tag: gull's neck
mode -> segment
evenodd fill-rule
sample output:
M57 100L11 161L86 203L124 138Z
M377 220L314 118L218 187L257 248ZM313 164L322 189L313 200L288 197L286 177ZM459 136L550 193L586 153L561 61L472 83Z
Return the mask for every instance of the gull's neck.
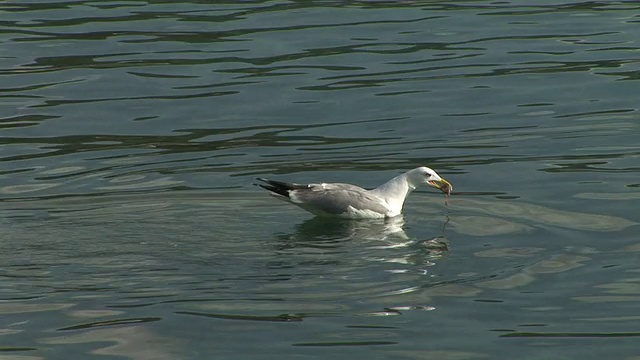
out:
M400 214L406 198L416 187L409 182L408 174L406 173L395 177L370 192L384 200L388 205L392 213L396 214Z

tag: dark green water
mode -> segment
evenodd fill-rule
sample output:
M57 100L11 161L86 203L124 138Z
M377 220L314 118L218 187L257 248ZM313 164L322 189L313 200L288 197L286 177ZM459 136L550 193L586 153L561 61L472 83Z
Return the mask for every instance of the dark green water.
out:
M0 3L0 254L0 359L281 359L285 358L390 359L640 359L639 173L640 5L635 1L597 2L376 1L202 2L140 1L7 1ZM257 175L299 182L340 181L374 187L401 172L420 165L431 166L456 186L447 206L443 195L423 188L409 197L403 218L392 221L325 221L272 198L250 184Z

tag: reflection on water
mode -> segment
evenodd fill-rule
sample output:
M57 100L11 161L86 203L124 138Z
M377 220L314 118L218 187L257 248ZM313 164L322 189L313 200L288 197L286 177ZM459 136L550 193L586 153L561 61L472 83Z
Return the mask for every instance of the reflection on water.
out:
M387 219L365 219L353 221L348 219L321 217L312 217L298 225L296 225L294 234L278 236L276 237L288 242L295 242L301 245L314 246L326 241L333 241L338 242L353 239L367 243L377 241L391 243L409 239L403 228L405 222L403 216Z
M293 337L285 343L299 347L332 347L399 344L398 334L391 335L392 341L379 338L380 333L362 334L360 326L385 326L389 320L362 320L395 317L422 318L421 312L443 321L463 298L480 303L503 303L506 291L545 291L545 284L559 274L591 278L591 269L599 266L597 258L608 251L578 245L550 251L546 242L519 247L475 244L478 239L530 236L537 240L539 231L555 226L584 234L586 223L590 231L620 232L636 224L632 221L612 216L574 212L518 202L481 200L458 195L442 215L442 197L419 193L408 203L405 218L353 221L312 217L255 191L183 191L152 194L80 197L4 202L4 212L21 215L5 218L2 233L2 250L13 255L3 261L1 294L6 302L0 309L8 321L2 332L22 340L15 342L33 350L52 345L81 346L93 354L145 358L159 356L188 357L183 336L168 335L169 327L190 335L192 331L179 324L194 324L194 329L222 326L226 330L229 323L316 323L317 319L332 319L349 324L349 335L343 340L320 334ZM605 281L580 296L565 297L545 309L551 314L571 306L571 302L591 304L634 301L632 282ZM46 333L41 333L32 313L50 320ZM259 331L252 325L233 325L234 331ZM537 314L545 304L535 304L528 313ZM529 333L516 331L502 335L518 336ZM138 344L167 344L171 344L141 348Z
M9 319L3 333L27 337L17 343L36 350L42 346L91 344L91 354L123 355L133 358L156 357L156 352L178 357L191 352L180 345L187 339L167 333L169 325L189 335L184 323L202 329L220 324L226 329L229 323L316 323L316 319L347 319L350 334L368 323L364 318L415 317L424 312L441 321L455 305L442 299L468 299L481 302L502 300L505 291L541 288L553 274L569 273L579 277L592 275L583 269L593 269L602 250L575 246L553 251L541 246L479 248L469 259L466 248L478 248L471 240L521 235L520 227L494 227L490 221L484 224L495 231L482 230L482 221L466 223L468 218L504 217L504 222L524 222L531 237L543 226L551 226L549 214L560 214L562 227L581 232L585 219L602 219L596 215L564 211L523 203L510 203L503 200L483 201L458 197L443 217L441 197L416 196L407 208L408 215L397 219L352 221L310 217L257 192L200 192L186 191L153 195L83 197L4 203L5 208L23 214L7 222L2 233L15 242L0 245L13 254L2 269L4 303L0 310ZM337 340L320 335L296 335L287 344L330 347L375 345L386 341L375 335ZM633 300L629 288L610 281L591 289L597 293L563 300L584 303L606 303ZM591 228L616 232L634 224L628 220L607 216L607 227L594 220ZM36 312L50 320L49 332L33 337L39 326L25 315ZM168 343L174 345L139 348L139 343ZM234 325L236 331L259 331L252 326ZM415 218L428 219L417 228ZM51 335L50 331L70 334ZM379 327L386 322L373 321Z
M26 342L36 348L54 345L91 345L90 354L143 358L156 357L156 352L176 355L190 352L175 343L168 352L167 345L139 348L139 344L166 343L166 323L190 323L195 316L200 321L295 322L314 318L377 317L381 314L399 315L433 309L423 297L400 299L420 290L421 277L429 282L430 270L446 253L441 249L433 250L404 231L404 219L354 222L301 217L288 231L272 229L273 235L265 234L262 227L246 227L245 222L275 221L292 218L285 203L280 213L273 213L272 200L257 194L237 192L226 194L184 192L151 197L138 196L134 206L129 206L132 197L94 197L5 203L25 216L14 219L3 234L22 243L1 245L17 249L2 272L4 300L11 301L0 309L14 323L6 329L11 333L38 334L37 326L22 315L35 311L45 313L51 324L48 331ZM54 209L42 227L34 220L40 209ZM353 341L351 345L375 345L379 340ZM225 228L218 231L214 219L225 219ZM294 344L327 344L334 343L299 340ZM235 209L236 214L226 214L227 209ZM66 333L57 336L50 331ZM208 322L197 326L209 327Z

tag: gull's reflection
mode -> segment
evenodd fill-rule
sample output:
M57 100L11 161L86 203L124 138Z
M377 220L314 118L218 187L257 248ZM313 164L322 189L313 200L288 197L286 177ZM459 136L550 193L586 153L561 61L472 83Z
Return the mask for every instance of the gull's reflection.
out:
M405 240L409 239L403 228L405 221L401 216L387 219L363 219L359 220L321 217L315 217L305 221L296 227L293 236L300 240L330 240L341 241L354 239L359 240L379 241L390 240Z
M352 241L357 241L357 244L363 244L370 249L385 249L405 247L414 245L427 251L448 251L448 246L443 236L439 235L427 240L421 240L408 236L404 229L405 221L402 216L385 219L364 219L360 220L318 217L311 218L297 225L292 233L275 235L280 249L303 248L337 248Z

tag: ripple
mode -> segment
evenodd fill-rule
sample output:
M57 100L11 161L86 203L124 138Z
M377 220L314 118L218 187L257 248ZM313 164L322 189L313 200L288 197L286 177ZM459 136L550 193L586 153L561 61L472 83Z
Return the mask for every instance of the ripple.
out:
M69 326L62 328L56 329L59 331L77 330L90 329L100 327L106 327L124 325L135 324L140 323L153 322L161 320L161 318L153 317L147 318L135 318L117 319L105 321L95 322L77 325Z
M640 199L640 192L635 192L613 193L602 193L579 193L574 195L575 198L587 199L600 200L608 200L621 201L636 200Z
M106 343L108 345L100 345L91 351L93 354L123 357L136 360L150 359L165 360L172 360L178 358L183 358L184 349L181 348L174 339L154 333L151 329L146 327L137 325L138 326L125 326L114 328L100 328L88 331L66 334L63 336L44 338L37 340L41 343L51 345L66 345L96 343L102 344Z
M222 314L202 313L182 311L177 312L177 314L191 315L210 318L230 320L257 321L280 322L290 322L294 321L296 322L303 321L304 316L289 314L284 314L272 316L256 316L235 314Z
M5 186L0 188L0 193L7 194L18 194L34 192L40 191L52 188L61 185L60 183L45 183L43 184L29 184L19 185Z
M123 314L123 311L105 310L75 310L68 313L70 316L82 318L95 318L111 316L118 316Z
M42 303L35 304L21 303L0 303L0 314L16 314L38 312L57 311L70 308L74 306L74 304L66 303L54 303L50 304Z
M491 236L503 234L527 232L533 229L529 226L512 222L507 220L497 218L481 216L456 216L451 219L450 223L457 232L477 236Z
M509 218L562 227L580 230L599 231L618 231L639 223L623 218L605 215L566 211L554 209L538 205L503 201L490 203L477 200L458 199L455 204L456 209L462 211L474 211ZM481 235L484 228L481 221L476 221L478 225L474 227ZM505 228L511 230L512 228L507 221L498 223L504 223ZM463 220L469 217L462 217Z
M478 286L482 288L502 290L513 289L521 287L528 285L532 283L537 279L530 274L526 273L519 273L499 279L484 281L477 283L477 287Z
M640 296L611 295L596 295L594 296L576 296L571 299L573 299L581 302L592 303L610 303L627 302L631 302L636 303L640 300Z
M65 166L67 167L62 167L49 169L47 170L42 171L37 175L62 175L81 171L86 170L86 168L81 166Z
M391 345L395 345L399 342L389 341L336 341L334 342L318 342L296 343L291 344L294 346L317 347L330 347L353 346L368 346Z
M184 181L174 180L170 177L164 177L156 179L132 184L119 185L107 186L101 186L94 188L97 190L134 190L155 188L172 186L184 183ZM125 182L138 180L144 178L144 176L130 176L118 181L113 182Z
M583 266L585 261L591 260L591 258L579 255L565 254L559 254L553 256L549 259L541 261L529 267L528 270L532 273L542 274L557 273L563 272Z
M385 351L391 357L401 359L412 359L416 360L425 359L454 360L467 360L487 358L487 355L480 352L471 352L451 350L405 350L389 349Z
M531 257L540 252L544 250L543 248L525 247L514 248L499 248L487 250L480 251L475 253L474 255L480 257L487 257L491 258L495 257L502 258L509 258L516 257L514 258L525 257Z

